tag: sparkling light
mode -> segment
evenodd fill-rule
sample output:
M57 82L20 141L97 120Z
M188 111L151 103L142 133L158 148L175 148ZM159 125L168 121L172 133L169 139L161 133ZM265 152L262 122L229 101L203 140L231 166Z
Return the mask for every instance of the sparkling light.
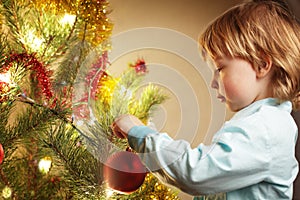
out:
M10 188L8 186L4 187L4 189L2 191L2 197L6 199L10 198L12 194L12 192L11 188Z
M114 190L113 190L109 188L107 188L106 191L106 197L109 198L114 194Z
M60 20L60 24L63 26L68 25L73 26L75 22L76 19L76 15L65 14L63 18Z
M7 73L1 73L0 76L0 82L3 82L8 84L12 84L11 75L8 71Z
M38 166L39 169L41 173L46 174L49 172L52 164L52 161L50 157L45 157L39 161Z
M28 30L26 34L25 32L24 38L21 39L21 42L25 44L33 51L38 51L40 50L42 45L44 41L44 40L40 38L35 35L35 31L33 30Z

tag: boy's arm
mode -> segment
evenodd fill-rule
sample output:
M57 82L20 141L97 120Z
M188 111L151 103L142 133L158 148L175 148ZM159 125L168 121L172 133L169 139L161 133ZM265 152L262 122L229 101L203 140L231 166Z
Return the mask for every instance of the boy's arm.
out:
M142 161L150 171L160 176L161 180L177 187L183 191L190 194L195 195L207 194L234 190L260 182L266 177L270 156L265 154L263 149L259 152L252 152L258 149L251 146L256 144L250 141L246 141L249 137L239 128L231 127L231 132L222 133L222 138L217 139L211 146L207 146L200 144L197 148L192 149L187 141L181 140L174 140L165 133L160 133L146 126L135 117L130 115L120 117L112 126L113 132L118 136L124 138L128 138L129 145L137 152ZM261 148L266 148L262 144ZM239 142L243 143L242 147ZM234 139L230 136L234 135Z
M114 134L118 137L123 139L128 137L128 133L131 128L135 126L139 126L144 125L138 118L133 115L126 114L120 116L116 119L115 120L111 126L113 133Z
M209 146L201 144L196 148L192 149L189 143L183 140L174 140L165 133L158 133L146 126L136 126L131 128L128 134L128 140L130 145L139 155L143 163L164 182L168 183L177 187L183 191L192 195L198 195L229 191L255 184L263 180L266 176L270 158L263 152L250 152L251 147L244 146L236 148L239 136L243 141L244 135L239 133L235 133L235 141L218 141ZM233 145L235 150L232 152Z

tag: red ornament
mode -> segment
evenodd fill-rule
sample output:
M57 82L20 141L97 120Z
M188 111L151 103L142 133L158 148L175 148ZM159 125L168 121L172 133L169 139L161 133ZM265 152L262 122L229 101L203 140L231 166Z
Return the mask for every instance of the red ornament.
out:
M116 190L120 192L129 194L133 192L139 188L143 184L147 171L145 167L140 160L137 154L131 152L125 151L121 151L123 152L118 152L110 156L107 160L104 165L104 178L110 188Z
M2 144L0 144L0 163L1 165L4 159L4 150Z
M131 67L135 68L136 73L141 74L145 74L147 71L147 67L145 61L143 59L139 59L134 63L136 64L130 64L130 68Z

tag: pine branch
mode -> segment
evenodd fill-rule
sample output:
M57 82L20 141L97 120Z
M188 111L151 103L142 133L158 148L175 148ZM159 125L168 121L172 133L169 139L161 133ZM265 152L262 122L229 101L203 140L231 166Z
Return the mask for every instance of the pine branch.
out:
M7 47L8 42L7 39L7 35L3 34L1 35L0 36L0 71L1 69L3 66L3 65L5 58L6 53L8 48Z
M51 13L51 11L45 11L41 12L33 8L33 15L37 18L36 22L35 29L38 35L40 35L43 40L43 49L39 50L41 59L44 60L46 65L48 65L62 58L69 48L72 43L76 41L76 35L74 34L78 23L77 17L74 16L74 23L72 24L63 23L61 22L63 15L56 16Z
M102 181L102 164L98 162L81 143L81 138L73 127L65 118L55 111L47 108L46 109L40 105L27 99L21 101L32 106L29 110L35 110L34 112L28 112L19 117L19 125L13 129L17 134L13 134L19 137L20 143L16 142L17 138L13 138L13 144L19 146L30 145L25 149L28 149L28 155L21 156L22 158L19 163L15 158L9 161L15 166L29 166L27 174L32 174L32 176L36 176L37 171L31 171L37 168L31 165L31 159L27 160L30 161L24 165L24 162L33 155L37 153L41 156L44 155L55 155L56 159L56 163L62 163L57 166L64 166L64 173L56 175L64 177L60 182L64 185L65 191L70 190L66 193L73 193L74 188L81 188L81 190L91 190L87 188L93 187L97 188ZM35 195L30 197L32 199L39 199L43 195L40 186L37 182L28 182L28 184ZM32 141L39 141L40 146L39 151L31 151L33 145ZM23 192L26 186L25 182L16 183L13 179L9 179L22 190ZM27 180L38 180L42 181L44 180L37 177L30 177ZM10 178L15 176L9 172L8 168L6 168ZM36 110L44 111L40 115L36 114ZM49 116L53 116L53 124L49 120ZM30 123L26 124L25 121L31 118ZM24 138L29 138L28 142L25 141ZM19 193L18 196L23 195ZM60 125L57 124L58 120Z
M3 8L1 11L2 15L5 16L6 21L5 25L7 25L8 26L10 31L8 35L10 36L9 40L10 48L14 49L15 52L22 51L28 52L25 46L19 39L20 35L21 35L22 19L26 18L26 13L28 13L28 9L24 12L23 12L21 17L19 12L18 12L21 8L20 4L16 3L18 2L14 0L2 0L2 4ZM28 8L28 5L23 6Z
M72 40L71 39L75 31L78 21L78 17L76 15L75 21L68 35L61 45L62 46L59 46L50 58L50 60L54 60L58 58L57 55L61 55L58 53L61 52L65 53L65 52L68 48L69 47L69 43L72 43ZM43 56L45 53L44 51Z
M157 87L152 84L149 84L142 92L140 98L137 100L132 101L130 106L131 108L130 110L131 114L132 114L136 116L143 121L146 122L152 114L152 113L155 109L155 106L160 104L164 102L168 97L163 93L162 89Z
M64 58L59 64L59 66L56 70L56 72L54 76L54 81L52 82L56 83L55 87L58 88L62 85L65 86L73 86L74 83L77 75L78 75L78 71L82 64L83 60L90 50L90 46L89 46L85 43L79 42L70 48Z
M115 89L113 93L111 105L113 105L111 108L111 114L114 118L122 114L124 114L129 113L128 106L129 105L132 98L132 96L137 90L140 86L141 83L143 79L143 76L138 76L133 68L130 68L129 70L124 73L121 77L121 79Z
M43 141L49 148L53 150L56 155L60 160L64 162L63 164L66 168L69 174L71 172L71 176L78 180L84 181L86 185L93 185L99 181L94 174L96 170L95 169L96 166L100 164L96 160L88 151L85 146L82 142L80 137L77 132L72 129L67 130L68 124L62 123L59 127L52 131L48 133L49 137L49 141ZM87 166L87 162L89 165Z

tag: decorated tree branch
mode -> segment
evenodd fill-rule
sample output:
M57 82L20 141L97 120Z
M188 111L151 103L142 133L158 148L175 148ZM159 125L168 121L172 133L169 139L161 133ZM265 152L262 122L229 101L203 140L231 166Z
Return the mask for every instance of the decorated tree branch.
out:
M111 132L110 125L118 115L127 113L134 114L147 124L155 112L155 107L167 99L162 89L154 85L150 84L143 86L142 82L147 73L147 65L143 59L132 62L120 76L116 77L109 72L109 58L108 51L114 51L109 41L113 25L107 16L111 11L108 0L74 0L70 1L48 0L1 0L0 11L0 160L0 198L9 199L114 199L178 199L176 192L161 183L148 171L144 171L139 182L130 182L136 186L122 193L123 188L112 188L108 180L114 180L117 185L125 186L125 179L114 179L106 165L116 154L121 155L118 160L128 164L134 163L122 155L136 155L129 149L126 141L116 138ZM140 167L146 168L140 163Z

